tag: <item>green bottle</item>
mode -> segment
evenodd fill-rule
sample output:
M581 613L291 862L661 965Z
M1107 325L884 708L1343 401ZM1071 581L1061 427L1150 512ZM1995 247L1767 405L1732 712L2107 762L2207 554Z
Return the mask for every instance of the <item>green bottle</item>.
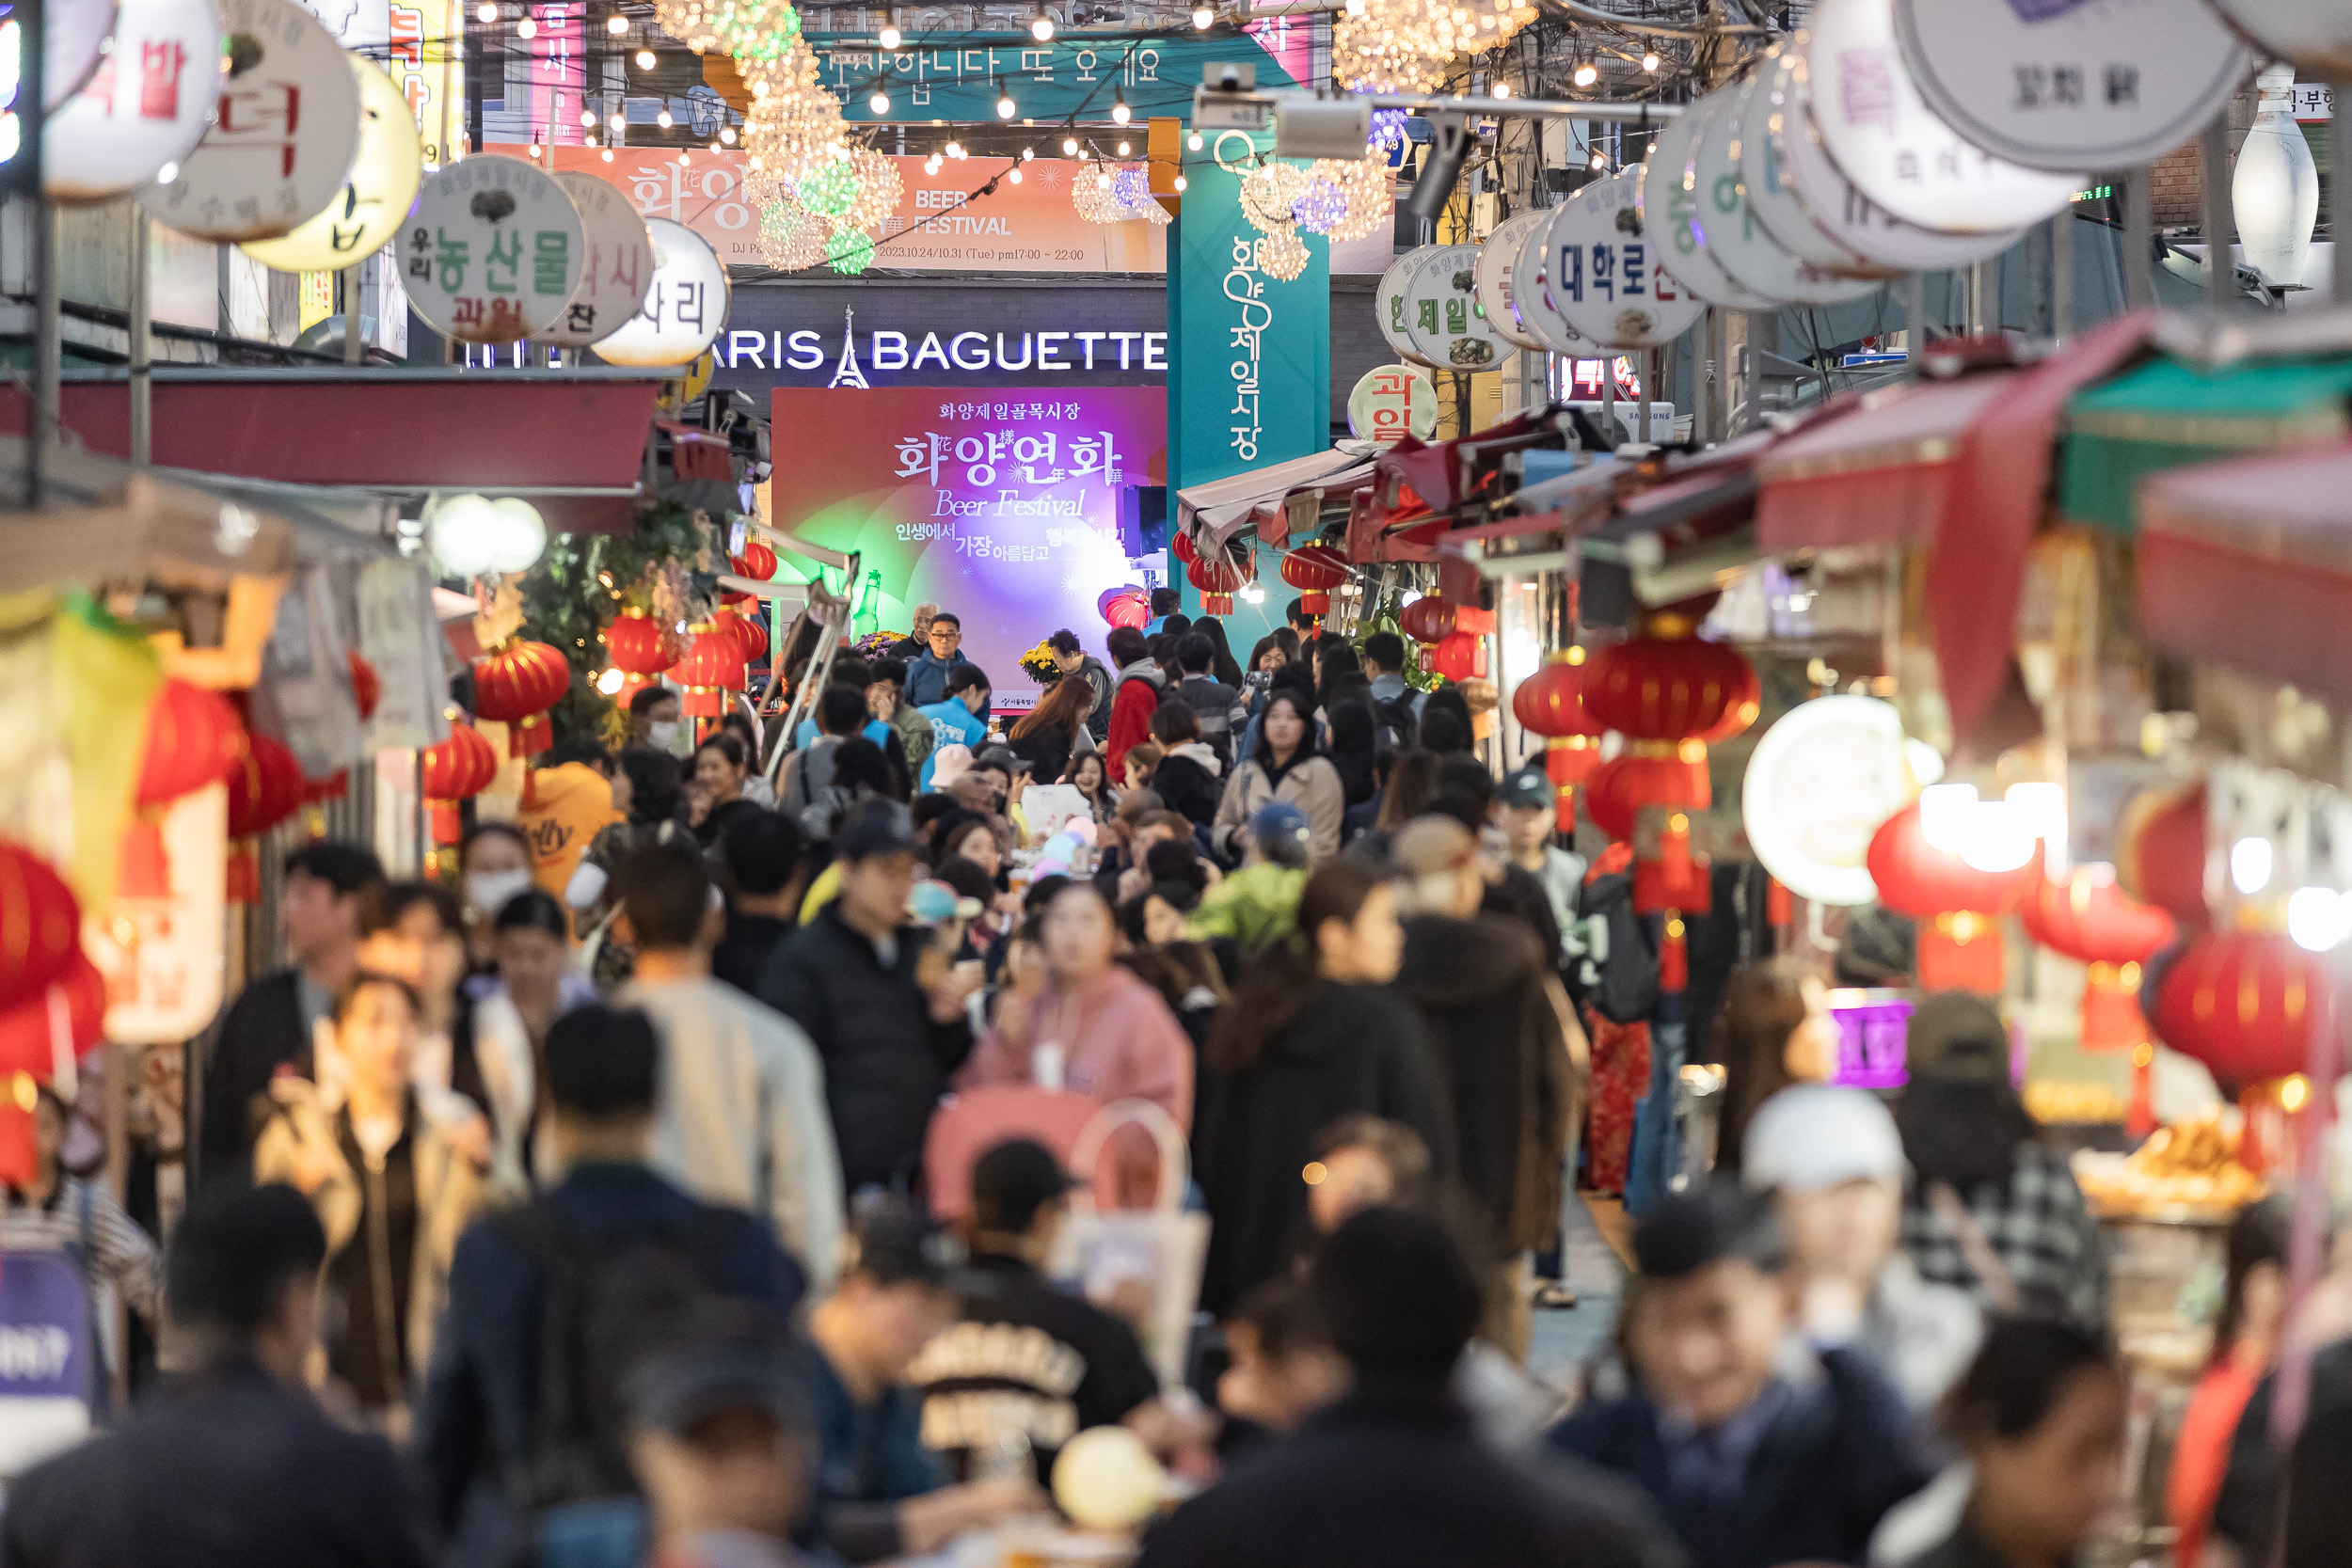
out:
M853 616L852 628L855 638L861 641L881 631L879 607L882 594L881 574L878 569L868 569L857 609Z

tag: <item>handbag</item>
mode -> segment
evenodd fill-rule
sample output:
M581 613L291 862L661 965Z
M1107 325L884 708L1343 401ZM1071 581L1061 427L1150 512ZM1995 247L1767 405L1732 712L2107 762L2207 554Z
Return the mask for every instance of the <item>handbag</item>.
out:
M1054 1280L1075 1287L1099 1303L1135 1283L1145 1288L1147 1307L1136 1325L1145 1353L1165 1388L1182 1386L1210 1231L1208 1213L1182 1207L1191 1184L1186 1142L1183 1131L1164 1108L1151 1101L1126 1098L1104 1106L1079 1132L1067 1164L1077 1181L1045 1271ZM1152 1207L1143 1210L1098 1209L1096 1167L1117 1131L1128 1125L1140 1126L1157 1144L1160 1185Z

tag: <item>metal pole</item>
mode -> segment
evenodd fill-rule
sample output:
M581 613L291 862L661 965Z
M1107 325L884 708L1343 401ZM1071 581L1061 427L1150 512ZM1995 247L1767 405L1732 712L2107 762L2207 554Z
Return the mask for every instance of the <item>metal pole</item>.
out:
M61 407L61 371L62 350L59 284L60 258L58 211L43 198L36 202L34 212L34 251L37 258L35 373L35 397L28 456L32 505L39 506L43 494L46 451L57 442Z
M1601 412L1601 426L1613 443L1622 440L1622 433L1615 418L1616 388L1614 381L1614 355L1605 353L1602 360Z
M1638 439L1645 445L1652 441L1652 404L1660 359L1659 351L1653 350L1644 357L1641 385L1642 390L1638 420Z
M2144 167L2125 174L2125 220L2123 241L2123 267L2126 309L2136 310L2154 305L2151 244L2153 231L2151 169Z
M1915 271L1909 276L1907 283L1907 321L1906 376L1915 377L1919 374L1927 343L1926 314L1923 275Z
M56 257L48 240L54 218L43 193L43 155L46 103L44 8L39 4L19 8L21 26L18 47L21 76L18 94L19 134L26 141L23 171L31 206L30 247L36 307L32 405L27 422L24 502L28 509L38 509L44 494L44 433L55 421L56 411L56 355L59 345L49 328L56 317Z
M2071 204L2054 219L2052 253L2052 326L2054 337L2062 343L2074 334L2075 219Z
M130 462L143 467L151 464L151 302L150 266L151 218L143 204L132 203L128 343L129 381Z
M2331 83L2331 96L2335 108L2330 124L2331 277L2331 303L2340 307L2352 300L2352 225L2347 225L2344 214L2352 204L2346 198L2352 192L2352 181L2345 172L2352 165L2352 116L2348 116L2344 105L2352 96L2352 81Z
M2217 311L2229 309L2235 293L2233 262L2232 250L2235 236L2229 186L2230 154L2226 119L2217 114L2201 135L2201 150L2203 218L2207 253L2207 303Z
M365 363L365 340L362 327L363 294L362 273L365 262L361 261L345 268L342 273L344 320L343 360L348 365L360 365Z

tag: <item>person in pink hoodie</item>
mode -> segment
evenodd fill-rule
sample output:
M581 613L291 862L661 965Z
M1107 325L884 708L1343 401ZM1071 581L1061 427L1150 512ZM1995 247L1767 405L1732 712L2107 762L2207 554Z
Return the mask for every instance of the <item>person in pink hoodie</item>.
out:
M1194 1072L1192 1046L1157 990L1114 960L1116 925L1111 906L1089 883L1077 883L1060 890L1046 906L1041 922L1047 974L1044 989L1033 998L1007 995L995 1024L978 1044L958 1080L961 1087L1026 1083L1080 1093L1105 1103L1131 1097L1158 1104L1188 1134L1193 1108Z

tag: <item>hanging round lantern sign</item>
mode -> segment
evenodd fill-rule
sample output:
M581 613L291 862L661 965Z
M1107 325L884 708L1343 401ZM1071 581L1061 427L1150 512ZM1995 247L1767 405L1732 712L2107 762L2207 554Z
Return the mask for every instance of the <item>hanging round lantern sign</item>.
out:
M1771 105L1764 138L1752 148L1743 138L1743 179L1792 199L1813 228L1861 257L1870 267L1892 272L1945 270L2000 254L2023 237L2020 230L1998 230L1985 234L1949 234L1907 222L1872 201L1850 182L1825 150L1813 111L1810 66L1802 48L1784 49L1779 72L1763 93ZM1788 242L1788 207L1770 198L1758 207L1758 216Z
M1560 315L1551 303L1549 288L1549 231L1553 210L1546 209L1529 215L1542 219L1523 232L1512 269L1512 300L1519 325L1547 352L1588 357L1600 354L1598 346L1590 342Z
M1756 743L1742 778L1742 823L1756 858L1779 883L1812 902L1846 908L1868 904L1880 896L1867 862L1878 827L1912 799L1916 786L1907 764L1900 716L1890 703L1859 694L1833 694L1800 704L1768 728Z
M1557 209L1548 232L1547 284L1551 306L1576 331L1602 347L1620 350L1649 348L1671 341L1698 321L1706 306L1666 272L1666 259L1645 242L1635 198L1640 186L1640 170L1587 185Z
M1906 66L1895 34L1894 0L1819 0L1801 41L1811 76L1815 119L1832 160L1864 195L1907 221L1953 232L1979 234L2012 230L2065 209L2088 176L2025 167L1973 146L1931 109ZM1953 7L1971 15L1991 6Z
M289 0L218 0L227 54L214 124L170 179L159 174L138 198L158 223L196 238L230 243L278 237L327 210L351 174L360 143L361 99L358 76L333 36L316 18Z
M1428 247L1405 277L1406 329L1422 361L1437 369L1464 373L1497 370L1509 356L1513 348L1484 315L1474 281L1481 247L1470 244Z
M542 336L560 322L584 274L587 250L584 229L578 210L558 180L524 160L492 154L462 158L426 179L398 244L404 286L412 308L434 330L461 342L496 344Z
M1513 277L1529 235L1547 226L1550 214L1540 208L1505 218L1478 246L1473 274L1477 299L1487 324L1498 336L1517 347L1541 351L1547 346L1521 323L1512 288Z
M246 253L275 271L289 272L343 269L373 254L397 236L422 178L421 147L413 115L398 86L382 71L355 55L347 56L358 84L360 106L358 151L342 190L319 212L281 237L243 244Z
M1413 275L1428 253L1440 247L1427 245L1417 247L1391 262L1375 290L1375 318L1377 328L1393 352L1407 362L1434 367L1416 341L1409 325L1413 309L1410 289Z
M147 185L167 170L175 174L210 128L218 99L223 30L211 0L123 0L116 15L111 46L78 92L50 115L42 133L42 190L48 199L70 207L103 203Z
M1662 261L1686 293L1721 309L1773 309L1777 304L1734 279L1707 249L1704 209L1696 180L1694 154L1699 136L1724 103L1724 94L1715 94L1698 101L1659 131L1645 162L1629 172L1634 181L1643 238L1650 255Z
M2214 8L2265 54L2292 64L2310 78L2336 82L2352 81L2352 14L2340 5L2316 3L2312 0L2211 0Z
M2248 54L2205 0L2132 0L2127 4L1955 4L1950 0L1895 0L1892 18L1902 58L1929 107L1974 147L2026 167L2054 170L2135 168L2153 162L2192 137L2221 111L2251 69Z
M639 309L617 329L596 343L596 356L610 364L652 368L688 365L705 353L727 319L730 295L727 270L707 240L683 224L655 216L645 220L652 240L655 263L651 282Z
M646 222L620 188L589 173L566 170L554 176L572 198L581 217L588 249L582 278L561 321L541 337L550 344L574 348L595 343L619 330L646 302L656 272L653 240Z
M43 96L45 108L53 114L84 87L103 59L116 24L118 10L116 0L41 0L41 24L43 38Z
M1759 295L1788 304L1830 305L1863 299L1880 288L1878 280L1845 277L1825 270L1782 245L1759 220L1742 174L1743 135L1752 103L1761 96L1761 75L1725 90L1724 107L1706 123L1694 147L1692 167L1695 195L1704 214L1706 247L1730 277Z
M1386 448L1393 447L1407 435L1425 441L1435 432L1438 417L1437 393L1429 376L1412 365L1381 365L1362 374L1352 388L1346 404L1350 434Z

